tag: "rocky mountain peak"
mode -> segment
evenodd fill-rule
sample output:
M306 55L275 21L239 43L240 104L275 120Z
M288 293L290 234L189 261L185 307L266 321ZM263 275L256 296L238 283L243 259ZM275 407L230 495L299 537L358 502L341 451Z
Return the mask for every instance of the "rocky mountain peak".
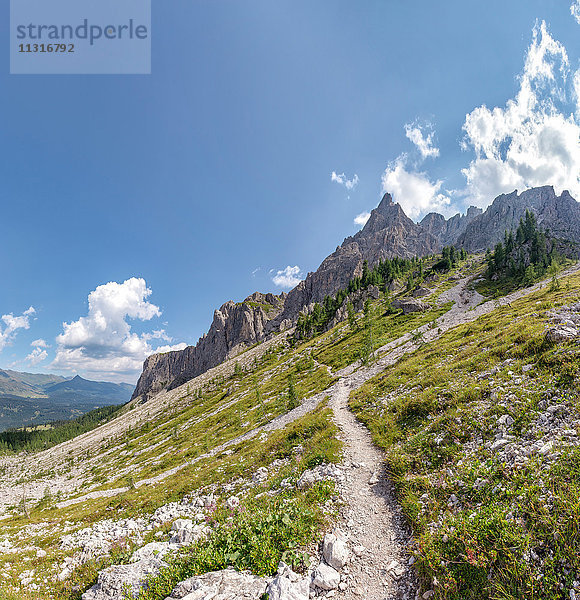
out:
M415 224L404 212L400 204L393 202L392 197L387 192L383 197L378 207L371 211L371 216L361 231L354 236L355 241L367 237L388 228L413 229Z
M542 227L551 230L552 234L573 241L580 241L580 205L565 191L558 198L550 185L525 191L519 196L517 191L497 197L485 212L474 206L468 208L466 214L457 214L448 219L437 213L427 214L419 224L412 221L388 193L384 194L378 206L372 212L365 226L353 236L349 236L326 258L315 272L311 273L287 294L253 293L242 302L228 301L215 311L210 330L196 344L181 351L151 356L145 361L144 370L133 396L146 396L165 387L174 387L200 374L249 347L291 327L296 321L301 311L310 310L314 304L346 287L351 279L362 274L362 267L365 260L372 266L381 260L395 256L408 258L433 254L452 244L470 251L491 247L503 236L505 229L514 229L527 208L535 212Z

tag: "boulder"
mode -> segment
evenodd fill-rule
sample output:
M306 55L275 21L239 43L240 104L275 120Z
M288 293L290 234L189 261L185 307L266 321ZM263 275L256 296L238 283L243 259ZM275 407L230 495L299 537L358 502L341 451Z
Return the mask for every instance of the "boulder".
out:
M349 556L349 552L344 534L337 528L331 533L325 535L323 546L323 555L326 562L332 567L339 570L346 564Z
M416 298L420 297L424 297L430 295L433 291L425 287L419 287L412 292L412 296Z
M235 496L231 496L226 500L226 505L230 510L234 510L236 508L240 505L240 501L239 497Z
M138 562L145 559L146 560L160 559L166 554L171 551L179 548L179 546L168 542L151 542L135 551L131 557L130 562L133 563Z
M279 566L277 575L269 585L267 591L269 600L308 600L309 596L310 582L310 578L301 576L291 570L285 563L281 562Z
M557 325L548 329L545 334L545 339L549 342L556 343L568 341L575 339L579 333L577 328L569 325Z
M269 581L245 572L239 572L231 568L223 570L211 572L192 577L178 584L165 600L218 600L255 600L259 598L265 593Z
M194 523L191 519L177 519L172 526L173 535L170 540L171 544L188 545L199 539L204 535L205 527Z
M420 312L429 310L430 306L423 301L411 298L402 298L398 299L395 299L391 304L392 307L398 309L402 309L404 314L408 314L414 312Z
M158 574L161 567L167 565L162 560L158 558L152 559L144 559L134 563L126 565L115 565L107 568L100 572L96 584L82 595L82 600L119 600L123 598L135 598L139 593L149 576Z
M313 584L317 587L324 590L332 590L337 588L340 582L340 573L332 567L321 562L316 569L313 576Z

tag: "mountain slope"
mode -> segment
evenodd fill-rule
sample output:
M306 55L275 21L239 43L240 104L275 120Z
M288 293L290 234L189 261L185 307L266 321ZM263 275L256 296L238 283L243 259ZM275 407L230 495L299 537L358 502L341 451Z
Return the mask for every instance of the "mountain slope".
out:
M354 236L346 238L336 251L326 258L315 272L308 273L307 277L288 293L284 308L277 324L294 323L303 308L315 302L322 302L326 296L334 295L338 290L344 289L352 278L362 274L362 267L365 260L372 266L382 259L395 256L409 258L416 256L424 256L436 252L439 246L437 239L407 217L399 204L393 202L390 194L385 194L377 208L372 211L369 219L363 228Z
M10 428L43 424L51 421L71 419L97 408L114 404L123 404L129 400L134 387L126 383L118 384L114 383L89 381L79 376L69 379L57 375L22 373L10 370L0 370L0 431Z
M348 568L335 561L335 599L424 596L437 600L492 599L497 589L511 590L505 600L530 597L529 588L539 600L565 599L578 576L577 542L578 454L574 455L580 423L575 405L575 343L553 348L543 343L545 327L555 308L580 299L578 266L571 268L559 289L536 285L500 299L485 300L471 289L471 280L481 274L482 263L470 258L434 283L428 312L403 315L384 310L385 297L375 300L369 312L375 358L366 366L344 350L364 345L364 331L345 323L296 346L286 343L282 334L170 391L161 391L145 403L132 403L124 413L95 430L36 455L5 457L0 475L0 504L7 508L0 531L12 545L0 541L0 561L8 577L0 585L0 597L77 600L85 589L83 600L120 600L114 592L130 581L137 593L147 574L155 576L183 542L180 566L163 571L138 600L161 600L184 596L170 591L184 579L183 589L199 589L194 576L216 570L225 579L227 565L264 577L274 576L282 556L300 569L302 551L313 558L315 570L323 559L315 549L334 525L347 533ZM362 419L386 454L372 447ZM293 405L288 390L291 376L298 402ZM292 581L312 581L309 569ZM413 526L413 546L403 520Z
M83 378L78 375L72 379L54 384L46 388L46 394L52 399L70 397L80 397L87 400L93 397L102 401L125 402L129 400L133 389L132 385L125 383L115 384L117 383L91 381Z
M207 370L255 343L270 337L293 326L301 311L346 287L351 279L362 274L362 268L365 260L372 266L382 259L395 256L408 258L433 254L449 243L473 252L491 247L503 237L505 229L515 229L528 207L535 212L541 227L550 229L553 236L580 244L580 206L566 191L557 197L552 187L547 186L528 190L520 195L516 192L500 196L482 213L481 209L470 207L465 215L458 214L446 220L443 216L431 212L418 224L411 220L389 194L385 194L365 225L356 235L349 237L311 273L285 296L277 297L276 306L266 312L256 310L249 298L240 304L226 303L214 314L214 321L207 334L197 344L181 351L152 356L147 359L133 396L145 398L163 388L171 388ZM262 299L272 295L255 294Z
M46 397L45 388L52 385L66 381L65 377L49 374L35 374L23 372L19 372L6 369L8 370L0 370L0 396L10 395L24 397Z
M390 194L385 194L378 207L372 211L369 221L355 236L346 238L336 251L325 259L316 272L310 274L287 295L276 296L256 293L237 305L229 301L214 313L214 320L206 336L202 337L196 346L191 346L183 350L149 357L145 362L143 371L132 397L146 397L164 388L170 389L200 374L242 351L253 344L268 338L293 326L301 310L314 302L318 302L344 288L353 277L361 275L363 263L366 259L371 266L382 258L396 256L409 258L434 253L439 245L437 239L407 217L401 207L392 201Z

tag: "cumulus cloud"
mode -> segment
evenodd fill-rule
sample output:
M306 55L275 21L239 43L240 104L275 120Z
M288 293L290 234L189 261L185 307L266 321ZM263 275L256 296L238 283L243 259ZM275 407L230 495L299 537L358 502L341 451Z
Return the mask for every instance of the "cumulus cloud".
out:
M31 347L48 348L50 347L48 343L43 339L37 339L33 341L30 344Z
M579 71L572 73L565 47L551 36L543 21L534 28L532 42L527 52L524 68L519 80L519 90L514 99L508 100L505 106L490 109L483 104L467 115L463 127L464 132L463 149L474 151L475 157L462 171L467 183L463 192L468 202L483 207L490 203L498 194L541 185L553 185L557 190L568 189L575 198L580 198L580 105L579 101L580 81Z
M63 323L63 332L56 339L58 345L56 357L50 366L56 369L88 373L117 380L122 380L139 374L144 358L160 349L152 346L152 340L172 341L163 329L139 334L133 331L128 319L148 321L161 315L160 308L147 300L152 292L143 278L131 278L122 283L110 282L99 286L88 295L88 314L70 323ZM182 348L182 343L172 347L164 345L160 347L165 351L169 348Z
M335 182L343 186L348 190L352 190L358 184L359 180L358 175L355 173L352 179L347 178L344 173L338 174L334 171L332 171L331 176L331 181Z
M430 123L422 124L416 121L405 125L405 131L407 138L414 143L419 152L419 160L411 160L407 153L402 153L393 161L388 164L382 176L382 190L391 194L394 201L399 203L408 216L415 220L427 212L435 211L448 215L451 211L451 196L443 191L443 180L432 181L428 174L420 170L420 165L428 158L436 158L439 154L439 150L434 144L434 132Z
M40 347L35 347L31 353L27 355L25 359L29 364L29 365L34 366L45 360L48 356L48 352Z
M434 133L430 124L422 125L416 122L412 124L408 123L405 126L406 137L416 146L420 153L422 159L439 157L439 149L435 146L433 141ZM423 129L428 129L426 135L424 134Z
M276 274L271 278L275 285L284 288L292 288L296 286L302 279L301 270L299 266L288 266L283 269L276 272Z
M570 9L571 14L579 25L580 25L580 0L576 0L571 4Z
M370 217L370 213L368 212L363 212L359 214L354 218L354 224L358 226L364 226Z
M382 177L382 190L391 194L394 201L399 203L408 216L415 219L421 215L431 211L436 211L445 214L449 214L451 201L449 196L442 192L443 180L431 181L427 173L414 171L408 167L407 154L402 154L394 161L389 163Z
M29 329L30 325L30 317L36 313L35 309L31 306L20 315L16 316L11 313L3 315L1 319L4 323L4 327L0 326L0 351L12 342L16 334L19 329Z
M172 351L177 351L185 349L188 345L185 343L177 343L179 344L159 346L155 350L156 354L169 352Z

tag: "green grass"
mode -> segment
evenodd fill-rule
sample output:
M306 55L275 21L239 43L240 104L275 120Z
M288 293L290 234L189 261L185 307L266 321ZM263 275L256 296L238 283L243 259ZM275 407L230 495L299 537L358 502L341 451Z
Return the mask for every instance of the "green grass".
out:
M580 277L574 276L557 291L542 290L451 331L401 361L351 394L350 404L356 415L369 427L376 443L386 450L388 468L395 483L404 513L415 531L417 567L427 589L434 588L436 599L457 600L564 599L580 571L580 560L577 550L580 539L580 450L563 450L562 456L551 465L534 456L521 467L503 463L483 443L494 439L499 415L509 413L515 420L512 433L517 437L528 430L547 389L563 396L575 412L580 408L577 384L580 354L577 344L554 347L543 342L544 309L580 299ZM512 361L492 376L478 377L508 359ZM534 369L524 378L521 365L532 363ZM453 495L458 503L449 502Z
M573 276L554 292L549 287L451 331L407 356L351 395L351 408L367 424L376 443L384 448L405 516L415 531L417 567L426 590L433 586L438 600L564 599L573 579L580 579L577 548L579 543L580 457L578 451L565 451L553 465L533 457L520 469L502 463L483 445L494 438L498 416L508 412L515 420L512 433L519 437L531 428L546 389L555 390L571 408L579 409L577 384L580 364L577 345L549 346L543 342L544 311L580 299L580 276ZM134 547L121 543L105 560L86 562L64 583L55 583L56 567L75 552L61 550L58 544L67 521L72 532L103 519L146 516L165 503L180 500L188 493L215 493L217 498L210 538L179 555L142 596L142 600L164 599L181 578L231 565L265 575L273 574L281 557L303 567L303 553L317 540L336 509L336 497L331 485L320 485L308 491L279 490L282 479L296 480L307 467L340 460L341 445L329 409L322 405L288 427L236 443L235 438L273 420L290 409L289 374L298 400L326 390L335 380L326 368L339 369L360 359L365 333L362 329L352 332L346 323L294 347L282 344L272 348L244 371L206 381L201 389L180 388L180 394L166 410L101 447L70 458L70 466L85 470L85 486L77 492L83 496L93 484L98 491L123 486L183 465L182 469L156 485L141 486L110 498L89 500L58 510L51 495L29 506L29 517L14 508L10 518L0 522L0 534L47 551L47 557L37 558L35 552L0 555L0 572L9 576L0 582L0 598L15 600L79 600L83 591L95 582L99 570L110 564L126 562ZM377 348L434 320L449 309L449 305L405 316L385 311L383 299L372 305L372 346ZM248 481L257 468L285 458L262 486L243 494L242 510L232 513L224 507L232 482ZM32 568L48 582L36 593L19 589L18 574ZM429 301L456 283L442 277ZM227 441L229 451L207 455ZM50 524L46 530L32 531L32 524ZM533 370L521 374L523 364L533 364ZM275 490L277 495L256 497L259 493ZM479 377L497 366L497 374ZM459 503L448 505L453 494Z
M328 483L318 483L306 493L287 492L278 498L263 497L245 502L232 511L222 506L217 507L210 521L212 531L207 540L199 541L173 559L168 566L156 577L149 579L146 590L139 595L139 600L162 600L168 596L177 583L195 575L231 567L240 570L247 570L258 576L270 576L275 574L280 560L285 560L299 570L307 565L307 555L299 550L310 544L328 520L320 508L332 497L333 487Z
M376 301L372 307L373 312L372 323L372 347L373 351L405 334L437 319L451 308L451 302L424 312L411 313L403 316L402 311L389 312L382 301ZM363 319L359 316L359 327L355 332L343 324L337 326L339 335L335 335L335 331L328 332L316 346L313 356L319 362L329 366L334 370L340 369L360 359L366 333L364 330Z

